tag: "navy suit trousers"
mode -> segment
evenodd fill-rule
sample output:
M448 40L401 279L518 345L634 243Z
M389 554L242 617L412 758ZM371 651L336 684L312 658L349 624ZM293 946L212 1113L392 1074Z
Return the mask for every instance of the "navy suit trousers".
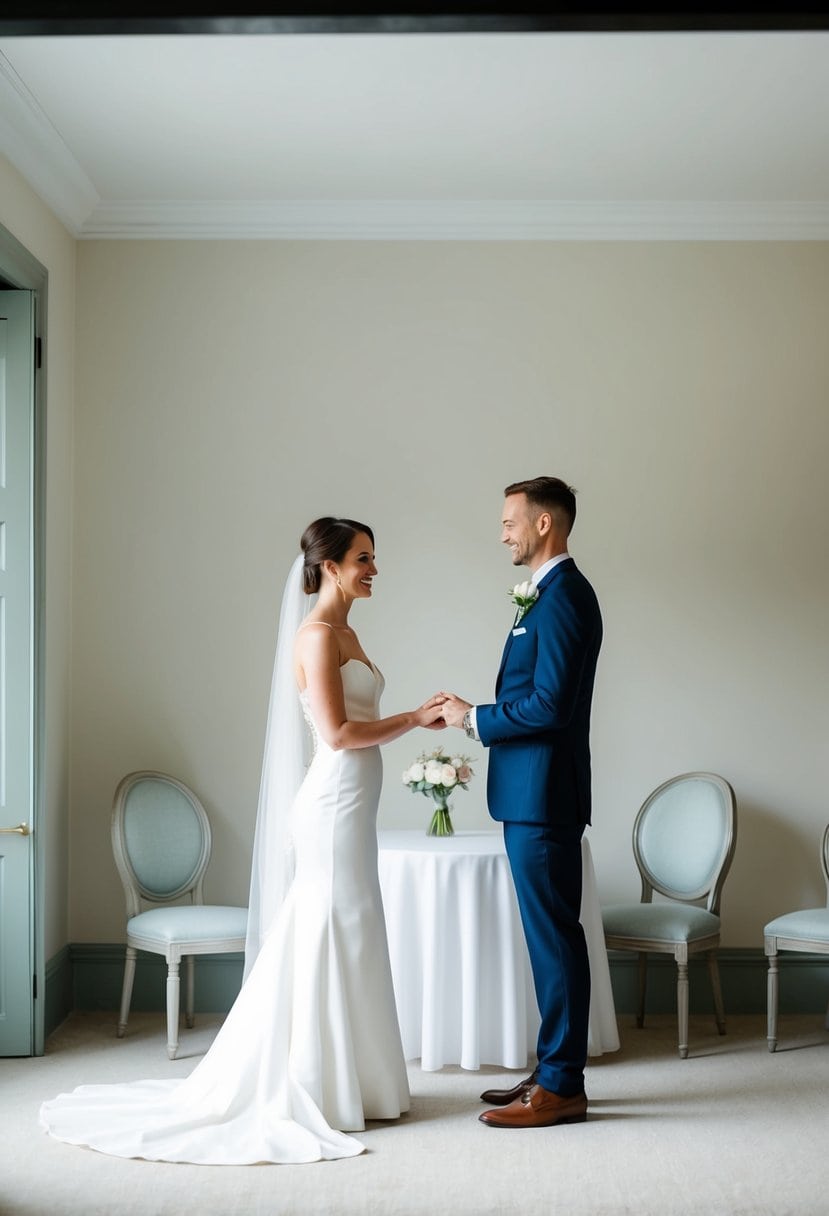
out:
M537 1082L544 1088L564 1097L583 1092L589 1020L590 976L586 942L580 920L582 885L581 829L504 821L504 837L528 948L541 1021L537 1050L538 1061Z

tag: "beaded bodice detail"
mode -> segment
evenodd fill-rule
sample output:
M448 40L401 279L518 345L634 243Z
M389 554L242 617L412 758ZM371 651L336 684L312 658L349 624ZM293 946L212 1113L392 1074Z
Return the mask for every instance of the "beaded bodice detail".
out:
M310 711L309 697L308 690L306 689L300 692L300 702L304 719L308 728L311 739L312 755L316 755L319 743L320 736Z

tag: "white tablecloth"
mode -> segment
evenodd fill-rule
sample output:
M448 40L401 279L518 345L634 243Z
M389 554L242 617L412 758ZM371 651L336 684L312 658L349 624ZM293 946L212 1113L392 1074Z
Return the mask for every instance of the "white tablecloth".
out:
M474 1070L486 1063L522 1069L535 1049L540 1022L523 931L501 831L461 832L449 838L428 837L424 831L380 831L379 873L384 904L394 985L404 1050L407 1059L419 1059L427 1072L451 1064ZM583 878L582 923L586 934L591 970L589 1054L594 1056L620 1048L598 895L589 844L585 836L582 843Z

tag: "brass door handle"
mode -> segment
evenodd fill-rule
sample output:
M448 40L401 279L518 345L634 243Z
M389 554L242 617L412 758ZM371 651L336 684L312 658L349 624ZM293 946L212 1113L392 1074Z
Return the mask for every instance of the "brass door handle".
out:
M31 830L27 823L23 822L15 827L0 828L0 834L11 834L15 833L23 836L27 836L31 834Z

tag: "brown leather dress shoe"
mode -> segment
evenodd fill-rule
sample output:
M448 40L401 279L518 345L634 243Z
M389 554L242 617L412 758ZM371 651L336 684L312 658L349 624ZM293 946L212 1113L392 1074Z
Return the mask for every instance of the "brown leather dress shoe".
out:
M535 1084L520 1097L510 1104L498 1110L487 1110L479 1116L480 1121L492 1127L513 1128L547 1127L559 1124L585 1122L587 1114L587 1099L584 1093L562 1097Z
M493 1106L506 1106L522 1096L536 1083L536 1075L535 1071L512 1088L503 1090L493 1089L484 1091L480 1096L482 1101Z

